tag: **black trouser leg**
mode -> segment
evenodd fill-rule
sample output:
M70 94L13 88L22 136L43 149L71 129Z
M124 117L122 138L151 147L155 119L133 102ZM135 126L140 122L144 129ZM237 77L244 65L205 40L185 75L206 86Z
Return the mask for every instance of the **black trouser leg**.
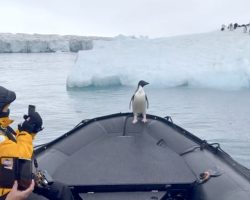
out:
M29 197L28 196L27 200L48 200L48 199L42 196L35 193L31 193Z
M74 200L72 193L69 187L63 184L58 182L55 182L52 184L47 188L43 188L35 189L35 191L34 192L45 197L50 200ZM36 199L40 199L41 198L36 198L32 197L28 199L31 200Z

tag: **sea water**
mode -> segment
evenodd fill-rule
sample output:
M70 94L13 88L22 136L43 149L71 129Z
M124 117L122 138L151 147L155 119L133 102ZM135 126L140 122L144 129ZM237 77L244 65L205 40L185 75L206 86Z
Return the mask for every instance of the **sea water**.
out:
M69 131L82 120L109 114L129 111L129 103L136 86L125 86L87 87L83 89L68 89L66 85L67 77L76 60L77 54L69 53L58 53L48 54L45 53L41 54L0 54L0 85L17 92L17 100L11 106L11 118L15 120L13 127L14 129L22 120L23 114L27 113L28 105L31 104L36 105L37 110L43 118L44 122L44 130L37 135L35 142L36 145L46 143ZM250 96L250 90L246 89L232 90L234 91L223 90L181 87L152 87L149 85L144 87L149 99L149 108L148 113L160 116L171 116L174 122L190 132L201 138L210 142L219 142L224 150L228 152L232 157L245 166L250 167L250 108L249 104Z

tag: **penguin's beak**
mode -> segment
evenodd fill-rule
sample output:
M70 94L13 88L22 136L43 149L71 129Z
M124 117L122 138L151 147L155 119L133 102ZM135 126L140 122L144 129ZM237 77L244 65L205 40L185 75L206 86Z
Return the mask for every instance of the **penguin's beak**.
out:
M143 86L150 84L149 83L145 81L143 82Z

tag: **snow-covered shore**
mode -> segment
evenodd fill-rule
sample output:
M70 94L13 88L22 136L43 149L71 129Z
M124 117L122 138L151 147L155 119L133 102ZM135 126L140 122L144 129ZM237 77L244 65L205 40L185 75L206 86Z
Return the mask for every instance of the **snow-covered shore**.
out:
M93 40L111 40L111 38L105 37L91 37L79 36L67 35L63 36L59 35L53 35L31 34L27 34L19 33L15 34L7 33L0 33L0 53L28 53L59 52L57 51L66 52L77 52L80 50L88 50L93 48Z

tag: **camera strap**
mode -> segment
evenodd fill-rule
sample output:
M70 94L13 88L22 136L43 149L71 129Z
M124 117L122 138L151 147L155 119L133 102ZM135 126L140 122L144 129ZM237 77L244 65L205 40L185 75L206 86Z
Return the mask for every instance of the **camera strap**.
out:
M8 136L8 139L16 143L17 141L14 135L16 134L14 130L9 126L5 128L5 127L0 126L0 131L2 131L7 138Z

